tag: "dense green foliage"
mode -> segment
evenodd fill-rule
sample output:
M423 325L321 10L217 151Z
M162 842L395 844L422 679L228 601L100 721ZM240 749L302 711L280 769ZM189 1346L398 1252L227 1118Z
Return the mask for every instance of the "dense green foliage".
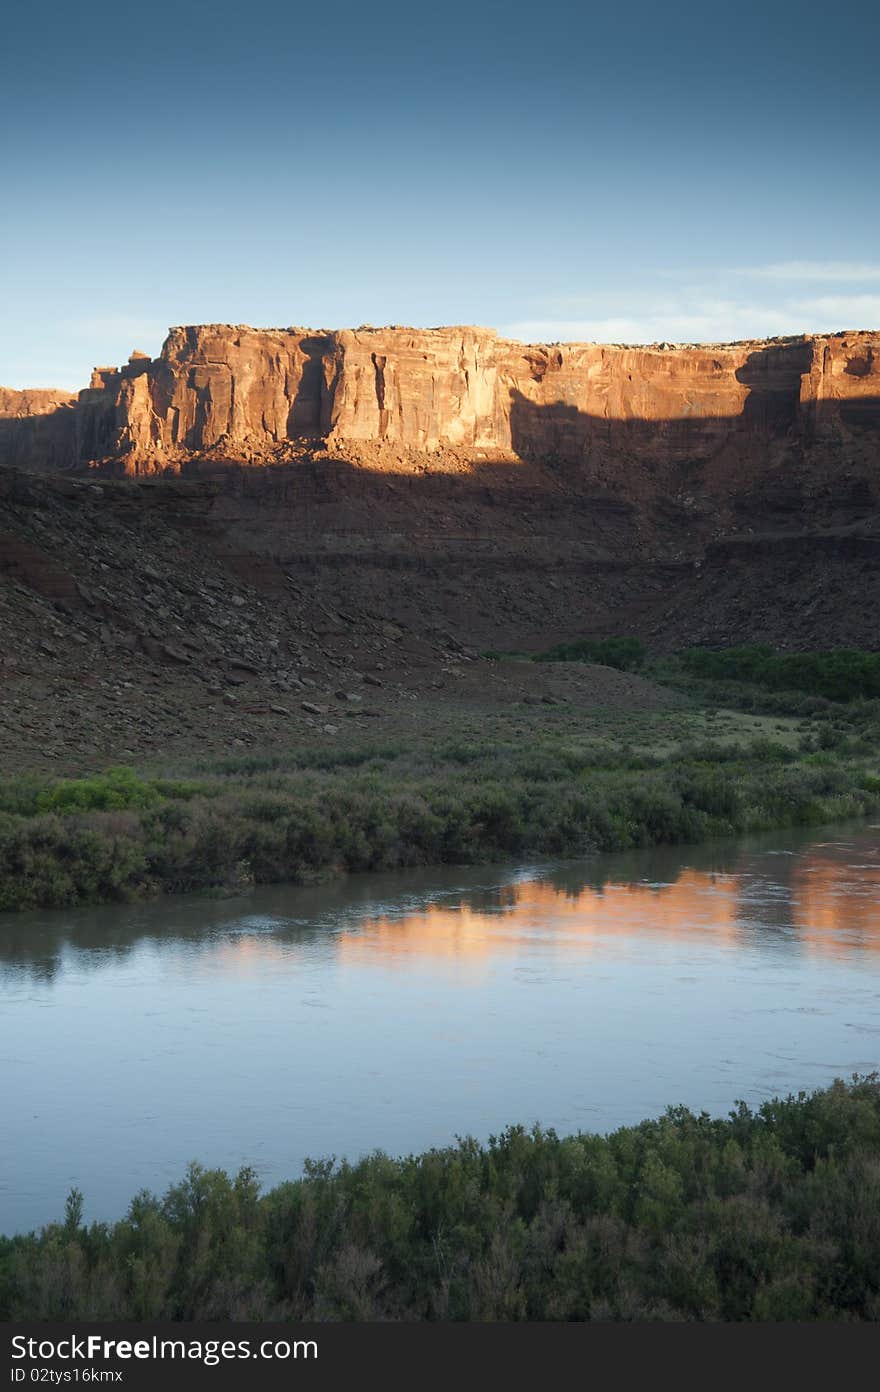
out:
M611 637L602 639L580 639L558 644L545 651L534 656L533 660L541 662L564 661L581 661L600 664L626 671L638 670L644 666L646 655L645 645L639 639L632 637Z
M303 882L337 872L494 860L527 853L569 855L681 842L862 815L880 806L880 699L869 696L880 677L880 654L849 652L777 655L764 646L714 651L694 649L648 664L650 674L687 694L689 718L680 722L672 709L652 719L634 714L631 739L616 714L588 711L564 730L547 714L524 738L485 729L468 737L302 748L238 756L151 775L125 767L62 781L20 776L0 783L0 911L60 906L196 890L225 893L254 883ZM541 655L541 660L592 660L627 669L641 666L645 649L633 638L569 642ZM734 740L717 737L724 708L761 714L761 720L741 719ZM797 731L769 722L769 714L801 719Z
M599 664L626 671L640 670L646 663L647 653L644 643L638 638L626 636L603 638L579 638L559 643L546 650L531 654L520 651L491 649L483 651L482 656L491 660L513 660L542 662L582 662Z
M745 685L775 692L799 693L835 702L880 699L880 653L853 649L838 649L825 652L778 653L768 645L747 645L722 649L695 647L682 650L671 659L649 660L644 643L633 637L610 637L598 639L579 638L558 644L531 657L535 662L574 661L597 663L627 671L647 670L661 678L681 676L707 682ZM492 657L506 656L494 651Z
M678 655L684 670L693 676L721 681L745 682L775 691L797 691L835 701L880 698L880 654L848 649L821 652L776 654L771 647L757 645L717 650L689 648Z
M120 768L102 776L51 783L29 778L9 781L0 788L0 910L67 906L165 892L234 890L254 883L304 882L335 872L497 860L526 853L569 855L674 843L858 816L880 807L880 783L874 765L847 750L820 749L817 739L803 751L765 736L737 744L707 740L641 748L582 735L544 733L530 742L505 740L414 741L383 746L335 747L242 756L191 770L186 780L151 777Z
M602 1137L513 1127L484 1146L468 1138L449 1148L396 1160L379 1153L353 1164L307 1163L305 1176L262 1195L251 1171L233 1177L195 1166L161 1198L139 1193L121 1222L82 1224L82 1195L71 1193L65 1221L31 1235L0 1239L0 1319L135 1319L748 1320L880 1319L880 1086L876 1075L815 1093L766 1103L754 1112L741 1102L726 1120L673 1107L661 1118Z

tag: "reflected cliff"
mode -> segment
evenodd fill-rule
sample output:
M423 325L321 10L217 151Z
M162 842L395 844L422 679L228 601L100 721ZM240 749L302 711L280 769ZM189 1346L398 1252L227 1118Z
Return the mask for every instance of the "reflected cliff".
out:
M640 930L672 937L687 936L693 940L709 930L715 943L736 941L739 925L736 877L685 868L675 882L665 884L609 883L600 888L533 878L500 888L491 904L475 906L467 902L431 904L400 916L365 919L356 931L340 934L337 947L342 959L360 964L379 955L402 965L408 957L449 958L476 964L499 953L521 953L525 936L541 933L547 951L563 954L602 951L609 936L626 939Z
M414 912L365 920L354 930L339 935L338 950L343 957L360 962L379 954L401 962L410 955L478 960L502 952L519 952L524 933L543 933L550 952L603 952L608 938L628 939L643 933L695 943L707 936L714 946L748 944L758 930L770 941L777 932L799 951L833 956L858 951L880 952L880 847L868 844L858 853L850 841L812 845L801 854L792 851L762 856L764 866L744 856L739 870L682 867L670 882L607 880L600 885L586 884L578 873L523 880L500 888L488 903L431 903ZM661 858L656 870L670 872L669 858ZM509 915L514 931L504 930Z
M199 976L255 976L295 954L332 953L342 965L381 961L394 967L415 959L447 960L475 970L493 956L519 954L530 935L540 935L544 950L561 954L601 951L610 939L624 940L641 936L752 948L757 933L769 947L776 937L798 952L831 956L880 951L880 830L859 828L838 838L814 839L815 833L775 833L743 842L691 848L662 848L517 870L437 869L355 877L316 887L267 887L247 896L220 901L191 897L138 905L0 916L0 974L21 972L48 983L75 960L86 971L125 960L135 952L160 952L171 972L178 957L192 973L196 948Z

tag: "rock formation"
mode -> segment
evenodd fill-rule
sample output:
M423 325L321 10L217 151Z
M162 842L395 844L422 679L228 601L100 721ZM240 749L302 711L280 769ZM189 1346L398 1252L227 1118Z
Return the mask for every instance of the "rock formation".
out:
M50 414L56 410L73 405L77 399L76 394L52 389L32 389L18 390L0 387L0 418L9 419L23 419Z
M320 331L211 325L172 329L157 360L136 353L123 368L98 368L74 406L64 394L0 392L0 463L33 463L42 443L51 455L50 467L113 463L133 474L179 469L203 455L251 463L280 461L298 450L319 447L345 456L365 451L379 461L402 451L423 455L446 451L489 457L595 462L624 455L650 467L710 460L734 438L824 437L880 428L880 333L863 332L721 345L628 347L590 344L525 345L472 326L424 330L397 328Z
M0 764L62 768L80 757L105 763L163 750L241 749L357 728L422 729L446 698L471 715L481 702L577 699L582 674L549 674L540 665L469 662L485 649L537 650L571 637L639 634L655 649L762 641L787 649L880 644L880 334L867 332L701 347L518 344L476 328L318 332L211 327L173 329L156 361L135 353L123 367L99 367L80 394L0 391L0 483ZM593 674L585 678L610 703L633 698Z
M762 640L789 646L877 645L876 606L880 588L880 333L859 332L712 346L523 345L482 329L262 330L216 325L173 329L156 360L136 352L122 368L98 367L80 395L4 392L0 401L0 492L0 578L18 615L22 586L56 605L77 603L63 574L102 554L102 566L126 575L133 550L100 551L113 532L191 538L241 583L284 607L296 587L291 623L305 621L321 644L330 612L354 652L364 625L337 618L368 611L431 646L452 636L480 648L541 646L579 634L640 633L656 646ZM155 628L124 633L152 661L181 666L186 626L173 605L157 599ZM116 578L100 583L118 629L135 601ZM12 657L28 623L26 615L7 646ZM59 561L73 546L84 552L69 568ZM75 477L33 479L34 471Z
M28 469L51 471L73 465L77 458L76 424L78 416L77 395L53 389L35 389L17 390L0 387L0 465Z
M802 413L818 430L832 433L837 425L863 430L880 430L880 333L862 333L813 339L809 369L801 379L800 402Z

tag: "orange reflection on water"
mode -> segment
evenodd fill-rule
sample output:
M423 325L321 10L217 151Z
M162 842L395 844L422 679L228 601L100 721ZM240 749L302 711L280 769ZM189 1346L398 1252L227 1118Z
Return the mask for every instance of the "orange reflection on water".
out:
M608 884L600 890L585 886L574 892L543 880L523 881L503 887L490 908L474 907L466 902L453 905L435 904L398 918L365 919L357 930L340 934L337 950L347 961L364 962L382 957L392 961L414 956L472 959L517 952L534 929L547 934L544 945L567 953L573 950L593 951L603 937L632 937L647 930L669 937L693 937L695 933L710 932L714 942L735 942L738 927L737 878L687 869L671 884L656 887L638 883Z
M471 903L435 904L399 917L365 918L356 930L341 933L336 943L343 960L360 963L381 958L391 964L416 956L477 961L493 955L516 953L535 931L546 935L542 945L548 949L592 951L608 937L628 938L651 933L670 939L711 939L713 945L733 946L757 924L790 931L801 950L843 957L855 949L880 950L880 855L875 865L856 855L860 868L853 870L853 847L828 845L812 848L807 854L773 861L772 882L788 881L788 894L761 905L744 901L745 890L761 884L751 867L729 875L686 868L671 884L609 883L604 886L559 887L543 879L508 884L483 906Z
M802 942L810 949L832 955L839 955L856 947L871 951L880 950L880 853L868 851L854 858L851 847L832 843L811 848L809 855L795 861L791 881L793 914Z
M494 888L443 896L401 916L365 916L338 931L315 929L312 940L319 950L346 965L401 965L419 958L459 965L471 972L484 970L492 957L530 954L539 936L542 950L565 954L597 951L606 940L686 940L719 946L755 945L755 934L785 932L797 950L842 958L856 951L880 951L880 847L857 848L848 843L817 843L802 854L753 857L744 852L732 873L683 868L671 883L609 882L599 887L567 878L556 883L548 879L515 881ZM302 941L267 919L269 930L218 940L210 953L182 957L176 969L258 978L296 957Z

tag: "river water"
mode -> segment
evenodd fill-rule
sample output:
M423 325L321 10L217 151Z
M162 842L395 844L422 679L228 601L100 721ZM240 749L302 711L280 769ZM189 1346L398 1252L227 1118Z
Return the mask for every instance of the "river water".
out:
M85 1191L87 1219L118 1217L139 1188L161 1191L195 1158L210 1166L252 1165L266 1184L298 1174L305 1156L357 1156L378 1147L396 1155L448 1143L459 1133L485 1138L513 1121L600 1132L658 1114L670 1103L723 1115L739 1097L751 1102L880 1068L880 828L861 825L696 848L670 849L569 862L355 877L316 889L272 888L232 900L174 899L139 905L0 917L0 1233L23 1230L60 1216L71 1185Z

